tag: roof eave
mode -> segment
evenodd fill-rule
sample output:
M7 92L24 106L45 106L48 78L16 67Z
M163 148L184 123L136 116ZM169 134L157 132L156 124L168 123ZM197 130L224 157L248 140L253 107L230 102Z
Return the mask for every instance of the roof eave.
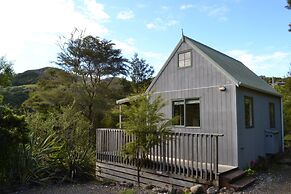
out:
M282 97L282 95L276 92L273 92L261 89L248 85L247 84L239 83L238 87L242 86L243 87L254 90L255 91L256 91L267 94L279 97Z

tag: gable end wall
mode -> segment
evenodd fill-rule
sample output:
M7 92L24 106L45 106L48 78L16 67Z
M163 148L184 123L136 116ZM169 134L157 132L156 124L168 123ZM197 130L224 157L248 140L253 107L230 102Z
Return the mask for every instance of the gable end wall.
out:
M236 166L238 165L237 146L237 142L236 105L236 84L223 73L209 60L203 56L190 45L186 43L182 43L154 83L149 91L157 95L161 95L168 103L166 107L162 110L168 118L172 118L172 101L176 99L196 98L200 98L200 111L201 127L199 128L174 127L173 131L200 133L206 132L213 133L220 133L224 134L219 143L219 159L221 164ZM178 68L178 53L191 50L192 56L192 67ZM226 86L226 91L223 92L219 90L219 86Z

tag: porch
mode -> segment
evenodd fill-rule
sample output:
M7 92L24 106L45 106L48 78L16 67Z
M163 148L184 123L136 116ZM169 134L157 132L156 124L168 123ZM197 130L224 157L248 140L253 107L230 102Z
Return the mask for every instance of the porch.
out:
M141 184L149 184L166 187L178 186L183 187L189 187L193 185L193 183L200 183L219 186L219 176L220 174L237 168L233 166L222 165L218 163L218 139L222 137L222 134L198 133L176 133L172 132L164 142L162 139L160 144L153 147L147 156L147 159L141 172L140 177ZM122 154L122 150L123 146L134 139L134 137L128 135L121 129L97 129L96 134L96 176L121 181L136 182L136 161L131 160Z

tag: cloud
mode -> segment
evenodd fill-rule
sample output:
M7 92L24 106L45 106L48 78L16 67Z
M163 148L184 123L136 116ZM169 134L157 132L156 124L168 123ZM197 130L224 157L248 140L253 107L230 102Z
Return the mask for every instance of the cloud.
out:
M95 0L85 0L84 3L86 7L86 8L89 12L92 17L90 17L98 21L106 20L110 18L110 17L104 10L104 6L102 4L98 3L97 4Z
M155 20L151 22L146 24L146 27L149 29L161 30L165 30L169 27L170 27L174 26L178 24L178 21L176 20L164 20L160 18L156 18Z
M134 18L134 12L132 10L128 10L126 11L122 11L118 13L117 18L117 19L124 20L128 20Z
M257 55L245 50L232 50L227 52L227 54L240 61L245 64L245 65L256 73L260 75L266 75L271 76L278 75L282 76L286 75L286 74L288 70L290 61L289 60L291 56L291 52L277 51L276 51L269 53Z
M193 5L191 4L184 4L180 6L180 9L183 10L188 9L193 7Z
M128 56L133 55L138 50L135 46L135 40L133 38L129 38L125 40L120 41L122 40L112 40L112 42L116 44L115 47L116 48L121 49L123 54L127 55Z
M15 61L15 69L18 72L28 69L51 65L48 61L55 60L58 49L56 43L59 36L68 34L76 27L82 29L86 29L86 32L98 36L103 36L108 34L108 30L104 25L110 18L109 14L106 13L103 5L95 2L95 0L87 0L83 1L83 4L76 4L76 1L72 0L52 0L48 1L30 0L23 1L15 0L11 0L7 1L0 1L0 24L6 28L1 28L0 35L0 55L6 55L9 60ZM37 48L37 56L34 52L36 50L31 48Z
M205 13L206 14L210 17L216 18L220 21L224 21L228 20L227 13L229 12L229 8L225 5L195 5L194 7L201 12Z

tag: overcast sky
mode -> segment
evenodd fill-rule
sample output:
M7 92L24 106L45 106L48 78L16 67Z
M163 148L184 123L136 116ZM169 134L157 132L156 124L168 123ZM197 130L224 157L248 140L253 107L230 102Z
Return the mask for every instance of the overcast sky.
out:
M122 49L124 55L129 59L136 52L155 68L156 72L160 69L181 37L181 28L185 29L184 34L215 49L225 53L241 61L258 75L277 76L285 76L290 68L291 56L290 42L291 38L291 32L288 32L288 25L291 20L291 11L284 8L286 4L285 0L199 0L143 0L130 1L122 0L36 0L0 0L0 56L5 56L8 60L13 62L15 71L20 72L30 69L34 69L54 65L50 62L56 60L57 54L60 50L56 44L60 36L68 37L75 27L86 30L86 34L92 35L111 40L116 43L116 47Z

